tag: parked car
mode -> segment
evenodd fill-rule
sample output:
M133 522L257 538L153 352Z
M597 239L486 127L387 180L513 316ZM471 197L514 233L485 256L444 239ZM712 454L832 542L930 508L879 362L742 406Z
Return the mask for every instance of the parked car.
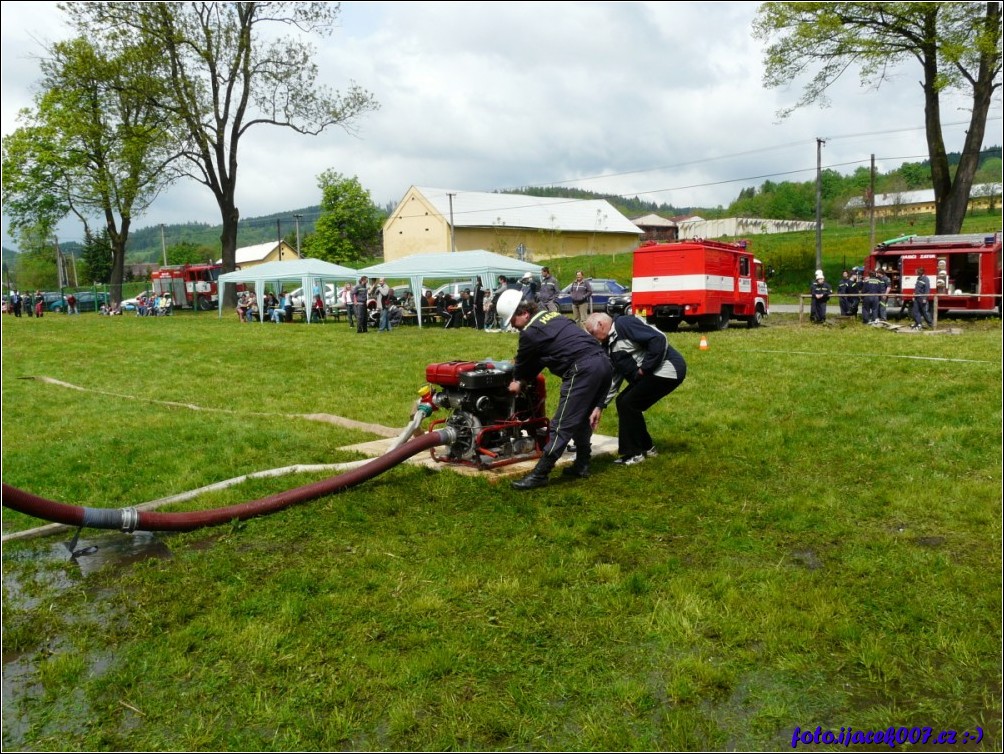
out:
M474 286L469 279L462 281L457 281L442 285L432 291L434 297L441 293L448 293L453 299L460 299L462 291L469 290L473 296L474 290Z
M44 303L44 310L47 312L61 313L66 311L67 307L64 294L57 292L42 292ZM35 301L35 297L32 293L31 300L31 305L34 306Z
M607 304L610 298L629 294L630 289L613 279L587 278L593 291L592 300L592 311L607 311ZM557 299L559 311L566 313L572 313L572 304L570 292L572 283L563 288Z
M631 292L627 293L608 297L606 308L606 313L615 318L622 315L633 315Z
M125 311L135 311L138 305L138 299L142 297L149 299L153 298L154 294L153 290L146 290L132 298L121 301L121 308Z
M336 307L338 303L338 295L339 287L332 283L324 283L324 295L326 307L330 309ZM300 308L304 307L303 294L303 289L300 287L290 292L295 307ZM313 296L311 296L311 301L313 300Z
M110 305L110 298L108 293L104 292L83 291L75 294L77 301L77 308L79 312L95 312L103 305Z

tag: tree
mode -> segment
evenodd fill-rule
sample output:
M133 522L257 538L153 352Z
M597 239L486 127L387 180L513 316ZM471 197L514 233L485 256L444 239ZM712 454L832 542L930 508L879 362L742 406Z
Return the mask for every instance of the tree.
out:
M113 265L114 254L107 229L104 229L96 235L88 227L85 231L84 243L81 260L84 267L82 271L84 280L91 282L106 283L110 282Z
M965 216L994 92L1001 86L1001 10L999 2L770 2L760 5L752 28L755 37L765 42L777 38L766 47L764 82L767 87L787 86L794 79L818 65L820 69L805 87L799 101L780 115L813 102L828 106L826 91L851 65L859 65L862 84L879 87L893 68L912 57L921 65L927 140L936 208L936 234L959 233ZM954 176L950 170L942 133L940 95L947 90L965 90L972 98L972 111L960 162Z
M74 213L84 226L85 235L92 235L90 222L97 217L111 245L112 256L110 274L113 297L120 298L127 241L133 213L144 211L173 176L168 167L173 155L169 132L163 128L162 115L144 106L143 101L129 94L136 89L157 90L148 72L149 54L137 45L109 56L81 37L53 45L42 64L43 78L35 110L23 110L19 117L23 124L3 143L3 188L13 236L23 236L24 231L51 233L60 219Z
M314 232L303 241L304 255L348 266L355 266L375 256L380 247L382 225L384 217L378 207L373 204L370 194L362 187L357 178L347 178L329 168L318 177L318 185L322 192L321 214L316 223Z
M286 127L302 134L315 135L335 124L349 130L358 116L378 107L371 94L353 84L342 97L317 83L318 68L312 59L314 49L298 38L271 38L270 27L280 25L328 37L340 13L339 3L311 2L89 2L60 4L80 30L85 28L112 48L130 44L137 37L161 51L162 73L169 83L168 90L151 103L175 119L190 145L183 155L188 176L210 188L222 213L221 254L224 271L234 271L239 214L236 197L240 137L255 125Z

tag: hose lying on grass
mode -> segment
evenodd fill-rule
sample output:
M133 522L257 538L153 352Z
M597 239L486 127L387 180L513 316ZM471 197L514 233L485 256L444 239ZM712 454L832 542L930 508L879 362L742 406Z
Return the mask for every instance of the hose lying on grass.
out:
M41 519L70 526L103 529L118 529L124 532L143 531L186 531L269 514L297 504L342 491L367 481L425 450L456 441L456 431L449 426L439 430L427 433L396 447L369 462L333 477L256 500L205 511L166 513L151 511L140 511L133 507L121 508L94 508L70 505L46 499L4 483L2 487L2 503L4 507Z

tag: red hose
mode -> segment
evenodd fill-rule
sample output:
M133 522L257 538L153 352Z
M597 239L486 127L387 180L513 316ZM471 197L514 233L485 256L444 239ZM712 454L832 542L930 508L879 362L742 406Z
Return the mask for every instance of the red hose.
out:
M416 438L359 467L330 478L253 501L205 511L178 513L162 513L150 511L137 511L133 508L104 509L76 506L45 499L4 483L2 487L2 503L4 507L52 522L79 527L85 526L102 529L120 529L125 532L136 531L186 531L269 514L297 504L342 491L372 478L425 450L456 441L455 429L445 428Z

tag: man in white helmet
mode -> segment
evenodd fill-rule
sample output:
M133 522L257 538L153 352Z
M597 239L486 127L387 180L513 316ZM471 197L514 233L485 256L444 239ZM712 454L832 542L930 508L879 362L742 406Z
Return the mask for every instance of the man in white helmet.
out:
M538 311L536 302L523 300L520 291L511 290L503 293L496 305L501 327L505 328L511 325L520 332L518 348L514 360L514 374L508 390L515 395L533 381L545 367L562 379L559 401L550 425L550 437L536 466L530 474L512 484L515 489L527 490L547 485L550 473L570 441L574 441L576 452L574 464L564 471L567 476L588 477L591 454L591 436L600 416L600 407L611 385L612 367L601 344L560 312Z

